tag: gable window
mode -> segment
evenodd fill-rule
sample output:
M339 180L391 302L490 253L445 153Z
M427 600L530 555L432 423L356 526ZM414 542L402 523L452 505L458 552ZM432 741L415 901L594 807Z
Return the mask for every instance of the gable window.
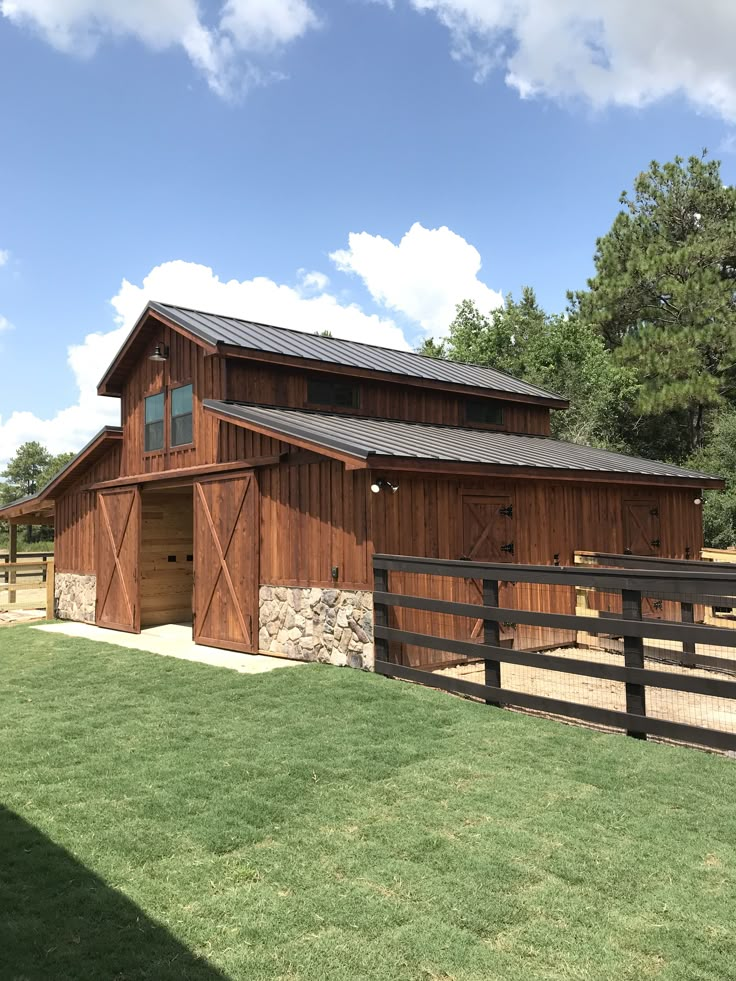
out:
M465 419L467 423L492 426L499 426L503 425L504 419L503 404L499 401L485 400L467 400L465 403Z
M164 449L164 393L162 392L145 398L145 429L144 448L146 452Z
M348 382L329 380L309 379L307 383L307 404L338 408L359 408L359 391L358 387Z
M170 398L171 423L170 438L171 446L179 446L191 443L193 439L192 416L192 384L171 389Z

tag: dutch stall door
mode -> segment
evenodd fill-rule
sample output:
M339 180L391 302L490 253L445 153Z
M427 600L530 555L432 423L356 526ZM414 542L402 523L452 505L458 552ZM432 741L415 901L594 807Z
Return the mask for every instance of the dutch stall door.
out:
M141 528L141 507L140 492L137 487L98 491L96 517L96 623L101 626L140 634L139 571Z
M255 652L257 648L258 618L258 560L257 483L252 473L204 480L194 484L194 551L195 555L194 618L194 639L197 643L246 652Z
M659 504L654 500L647 501L624 501L623 521L624 549L627 554L650 556L661 555ZM663 615L663 601L657 598L642 597L642 612L645 617L661 619Z
M513 561L514 553L513 508L510 496L468 495L462 496L463 553L462 558L474 561L495 563ZM478 580L468 580L469 589L468 602L482 603L482 582ZM502 585L499 590L499 601L502 606L507 605L510 587ZM477 639L482 633L482 621L478 620L471 626L471 637Z

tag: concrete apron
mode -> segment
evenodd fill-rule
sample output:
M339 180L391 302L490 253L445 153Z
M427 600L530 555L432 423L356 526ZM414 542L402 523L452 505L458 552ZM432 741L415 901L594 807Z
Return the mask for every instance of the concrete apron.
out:
M139 635L99 627L86 623L66 621L58 624L46 624L33 628L47 632L139 650L161 655L230 669L245 674L258 674L285 667L299 666L305 662L290 660L283 658L241 653L193 644L191 625L171 624L144 629Z

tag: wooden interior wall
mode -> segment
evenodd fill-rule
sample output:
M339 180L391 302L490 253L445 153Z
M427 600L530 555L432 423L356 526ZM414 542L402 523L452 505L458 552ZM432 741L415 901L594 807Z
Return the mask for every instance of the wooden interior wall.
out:
M177 332L162 326L160 336L151 340L151 350L157 340L169 347L169 356L166 362L152 362L144 355L127 380L124 389L121 408L122 424L124 429L122 477L215 462L217 457L218 435L218 420L209 413L204 413L201 404L203 399L224 397L224 360L215 355L205 355L203 349ZM189 384L193 384L193 443L187 446L169 449L169 409L167 401L165 417L165 450L148 453L144 452L144 398L168 388Z
M142 495L142 522L140 564L140 584L141 628L169 623L190 622L192 618L193 564L193 514L192 487L179 490L152 492L146 489Z
M453 425L465 425L463 407L466 396L388 381L374 382L358 380L361 392L359 409L342 410L349 414ZM227 398L264 404L301 408L307 407L307 377L324 378L336 378L332 376L233 358L227 365ZM534 434L548 435L550 410L545 407L506 400L504 408L504 430ZM348 376L336 376L347 380Z
M121 458L121 445L117 444L103 457L91 466L72 487L55 501L55 571L83 574L96 574L95 563L95 534L96 492L88 489L94 483L120 477Z
M514 562L552 564L571 565L575 549L620 552L623 548L623 500L657 499L660 509L662 557L682 558L699 554L702 543L701 508L693 503L698 491L653 485L645 487L580 482L468 480L408 476L399 480L399 491L394 495L382 493L374 497L371 527L376 552L457 559L462 555L462 513L460 501L461 489L511 498L513 509ZM547 609L556 612L575 612L575 590L537 585L516 585L501 601L529 609ZM478 602L478 597L466 581L392 573L391 584L393 590ZM414 631L461 636L469 634L470 620L414 611L397 611L391 616L396 624ZM513 633L517 648L564 643L572 638L565 633L518 626ZM404 652L410 664L436 663L437 653L413 648Z

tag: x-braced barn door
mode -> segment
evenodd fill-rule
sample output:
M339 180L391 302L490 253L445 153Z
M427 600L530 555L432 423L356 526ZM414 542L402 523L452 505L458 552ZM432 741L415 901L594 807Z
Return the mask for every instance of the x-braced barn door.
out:
M654 500L642 501L624 501L623 519L624 551L628 554L647 556L655 556L660 554L660 520L658 503ZM655 598L642 598L642 612L645 617L663 618L663 602Z
M514 552L513 509L511 498L506 496L490 496L466 493L462 498L463 558L474 561L495 563L513 561ZM468 580L469 588L468 602L482 602L483 593L481 580ZM476 639L482 635L483 622L479 619L471 626L471 638ZM504 597L508 597L510 587L500 587L499 600L501 606L508 605ZM503 637L505 632L502 626L501 631Z
M194 552L195 556L194 617L194 639L197 643L246 652L255 652L257 648L258 620L258 562L259 534L256 479L252 472L235 476L202 480L194 484Z
M96 518L96 621L98 625L140 634L139 569L141 529L141 507L140 492L138 486L98 491Z

